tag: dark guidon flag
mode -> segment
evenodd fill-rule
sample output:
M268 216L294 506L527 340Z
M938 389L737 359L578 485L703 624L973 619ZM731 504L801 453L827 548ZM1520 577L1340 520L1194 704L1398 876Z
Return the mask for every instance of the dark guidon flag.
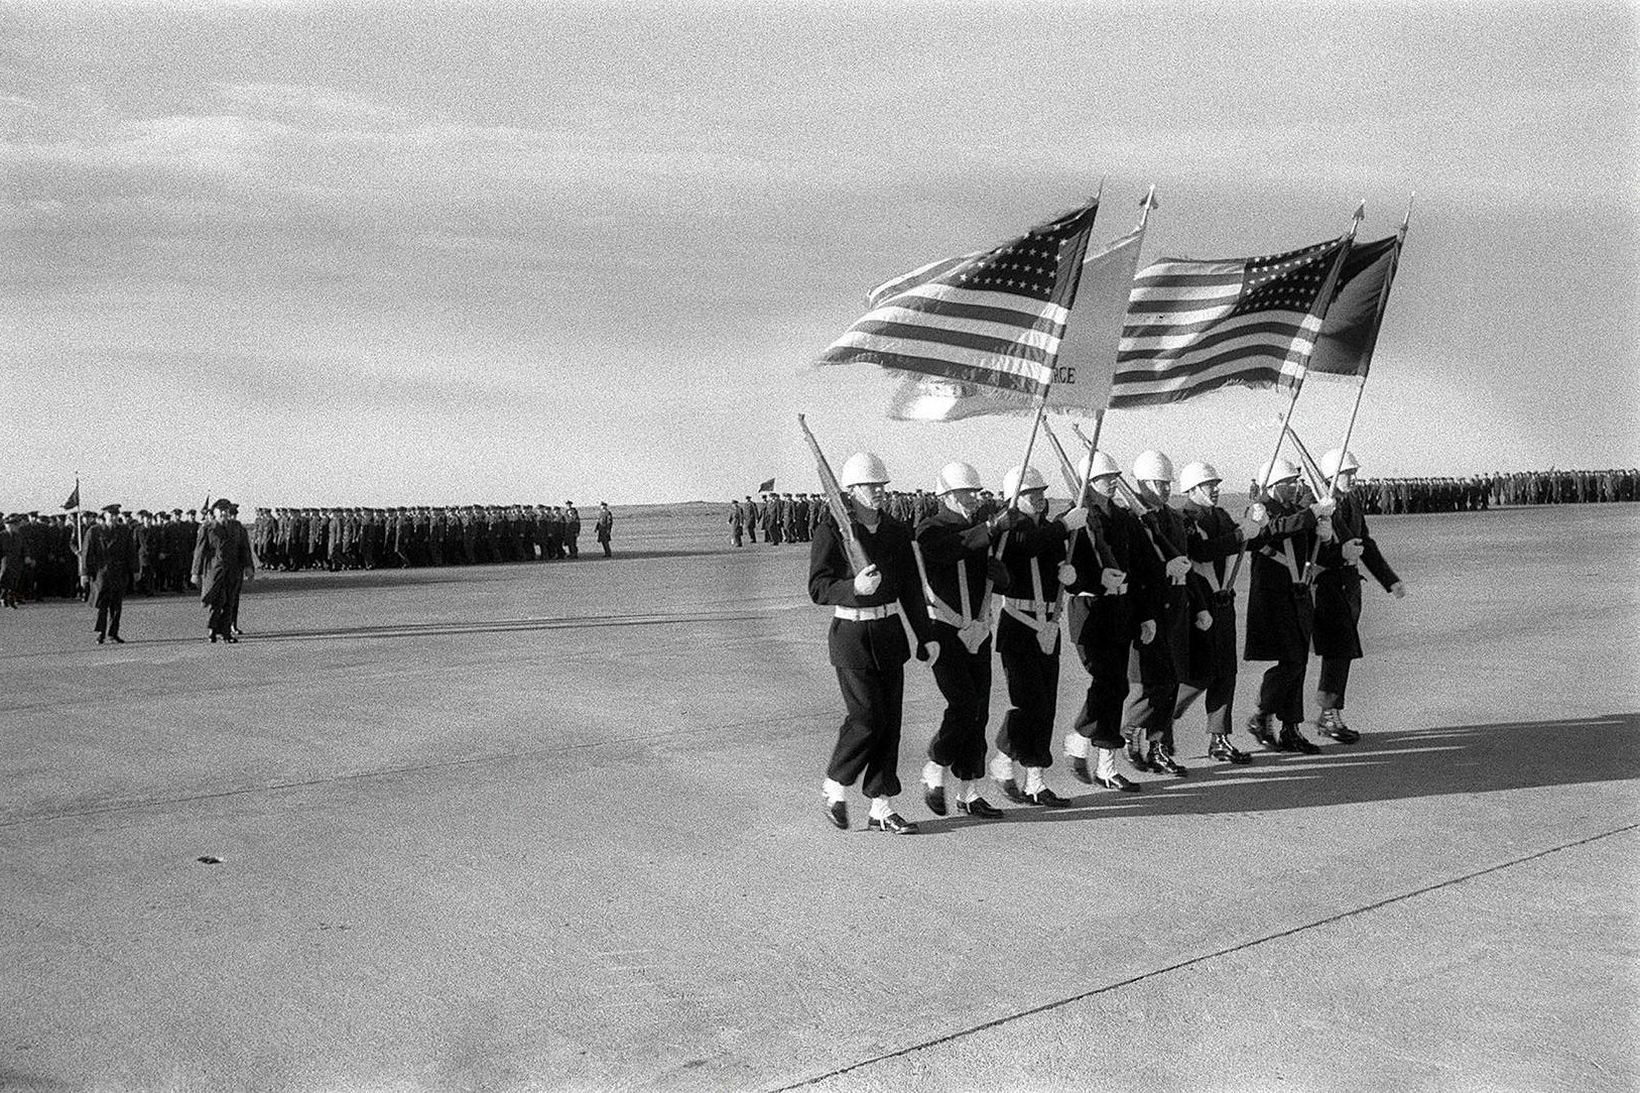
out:
M757 492L762 493L770 492L774 489L775 481L773 477L761 483L758 487Z

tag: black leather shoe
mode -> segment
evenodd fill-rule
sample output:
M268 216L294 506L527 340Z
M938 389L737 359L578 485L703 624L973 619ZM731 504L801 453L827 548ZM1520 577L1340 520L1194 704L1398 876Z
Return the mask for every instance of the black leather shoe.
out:
M1247 730L1254 740L1268 750L1280 751L1285 749L1271 727L1269 715L1255 714L1248 719Z
M1095 775L1094 782L1104 788L1126 792L1138 792L1142 789L1140 785L1129 780L1118 773L1107 778L1102 776Z
M108 636L109 640L115 643L122 644L124 643L124 639L114 634L109 634Z
M1091 773L1086 758L1069 757L1070 770L1073 777L1085 784L1094 785L1094 778Z
M208 636L210 642L214 644L218 641L218 636L215 632L211 632Z
M1323 710L1316 723L1317 732L1344 744L1353 744L1359 741L1360 734L1346 725L1337 710Z
M98 644L104 644L106 639L104 635L99 633L97 636L96 640Z
M1024 801L1039 806L1056 808L1069 807L1073 802L1060 796L1050 789L1045 788L1037 793L1023 795Z
M1189 772L1173 758L1166 748L1160 745L1156 745L1151 748L1148 759L1151 769L1159 773L1165 773L1180 777L1186 777Z
M977 797L969 801L957 801L956 805L958 812L977 818L986 819L999 819L1004 817L1004 812L989 803L982 797Z
M1252 762L1252 757L1236 748L1230 741L1228 735L1215 735L1208 751L1209 758L1219 762L1224 762L1234 764L1246 764Z
M849 826L848 810L846 800L825 801L825 812L830 823L835 827L841 830L847 830Z
M232 644L239 642L239 639L235 637L230 633L224 633L222 636L224 642Z
M1148 772L1151 768L1137 741L1129 740L1125 747L1125 756L1132 767L1139 772Z
M1015 803L1027 803L1028 797L1020 788L1017 782L1013 777L998 782L1000 790L1007 799Z
M1278 742L1283 750L1297 752L1304 754L1316 754L1320 752L1320 747L1303 736L1296 725L1284 725Z
M946 816L948 811L946 801L944 786L925 786L924 798L926 807L937 816Z
M867 829L898 835L907 835L919 833L919 829L916 823L907 820L895 813L891 813L882 819L874 817L868 819Z

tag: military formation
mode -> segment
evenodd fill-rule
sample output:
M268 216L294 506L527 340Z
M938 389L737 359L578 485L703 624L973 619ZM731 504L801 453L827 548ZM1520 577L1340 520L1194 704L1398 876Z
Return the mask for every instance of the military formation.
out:
M208 615L209 640L237 643L240 591L259 566L287 571L315 568L334 570L572 559L579 557L580 513L571 501L563 507L539 506L391 509L259 509L250 530L240 523L238 506L223 498L201 510L129 511L115 503L99 511L45 516L38 512L9 514L0 525L0 604L8 608L52 598L83 598L96 612L94 630L98 642L125 642L120 633L124 599L130 595L181 594L197 588ZM600 502L592 531L605 556L610 558L614 519L607 503Z
M955 461L941 469L930 493L890 494L888 467L872 452L855 453L842 467L835 504L850 514L840 525L827 503L813 524L809 579L810 599L833 610L827 644L846 710L821 788L826 819L838 829L849 829L848 790L857 784L869 802L868 829L899 835L919 830L897 810L905 665L914 658L929 665L945 708L925 754L920 781L927 811L991 821L1006 817L987 792L1021 805L1058 809L1071 803L1046 783L1054 752L1062 642L1068 639L1087 678L1086 694L1058 745L1072 776L1082 784L1130 794L1143 788L1118 766L1182 779L1190 773L1177 757L1175 726L1201 701L1211 762L1244 765L1254 757L1236 745L1232 709L1241 662L1265 664L1245 731L1261 750L1314 754L1321 749L1304 733L1307 666L1313 655L1321 661L1314 731L1346 745L1361 739L1343 718L1350 667L1363 653L1358 632L1363 584L1370 578L1398 599L1407 591L1369 533L1354 457L1337 449L1324 455L1313 490L1301 482L1301 469L1279 458L1263 465L1254 481L1256 498L1238 518L1218 505L1222 477L1210 463L1193 461L1176 472L1168 455L1151 449L1134 460L1132 486L1111 456L1094 451L1080 467L1086 490L1070 510L1050 517L1046 481L1034 467L1012 468L993 495L973 465ZM992 744L987 735L994 672L1000 660L1008 707ZM1246 636L1238 658L1235 581L1243 565L1249 566Z
M376 569L578 559L583 516L572 500L563 505L369 508L259 508L250 531L254 548L265 565L282 571ZM605 556L609 556L613 516L606 503L600 503L593 530Z
M1356 488L1367 515L1478 511L1504 506L1628 502L1640 499L1640 469L1513 472L1455 478L1447 477L1363 479Z

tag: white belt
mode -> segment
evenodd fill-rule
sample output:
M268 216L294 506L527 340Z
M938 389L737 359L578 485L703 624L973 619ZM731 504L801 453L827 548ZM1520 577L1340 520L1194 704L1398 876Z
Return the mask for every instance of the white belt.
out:
M897 601L877 606L856 608L837 605L834 609L834 617L850 621L869 621L891 617L900 614L900 607Z
M1051 619L1056 616L1058 609L1058 603L1054 601L1046 601L1009 597L1001 597L1005 607L1029 614L1045 614L1046 618Z

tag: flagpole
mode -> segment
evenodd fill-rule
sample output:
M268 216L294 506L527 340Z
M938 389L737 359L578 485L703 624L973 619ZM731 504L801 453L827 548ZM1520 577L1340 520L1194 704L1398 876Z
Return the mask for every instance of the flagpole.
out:
M1358 204L1343 245L1318 296L1321 311L1315 317L1318 322L1308 350L1303 353L1303 362L1296 380L1282 428L1278 434L1276 445L1269 462L1273 465L1289 432L1285 423L1290 421L1306 378L1308 361L1313 350L1315 337L1319 336L1319 320L1324 319L1343 266L1350 252L1359 226L1365 215L1365 201ZM1246 556L1246 545L1244 541L1225 584L1227 588L1233 587ZM1257 483L1262 492L1269 484L1261 481Z
M1390 290L1398 265L1401 250L1409 228L1410 216L1416 195L1415 190L1409 197L1409 202L1397 235L1395 255L1381 290L1375 314L1375 323L1381 323ZM1366 379L1363 374L1341 446L1341 451L1347 453L1348 447L1361 403ZM1329 484L1329 496L1336 496L1335 488ZM1374 340L1377 334L1376 328L1374 332Z

